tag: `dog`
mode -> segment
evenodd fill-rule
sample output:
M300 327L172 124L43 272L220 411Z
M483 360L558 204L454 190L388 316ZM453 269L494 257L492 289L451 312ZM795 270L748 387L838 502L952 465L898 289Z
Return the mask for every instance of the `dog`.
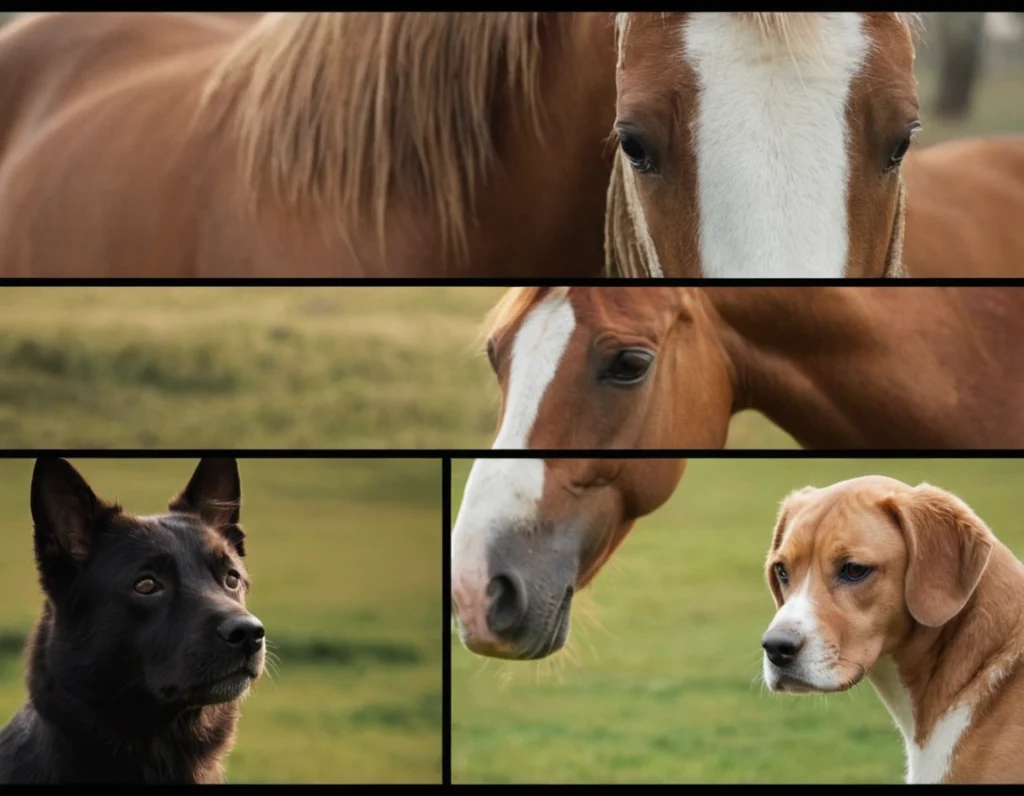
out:
M822 489L808 487L790 494L781 505L764 571L777 611L762 640L764 681L772 691L787 693L829 693L847 690L866 677L886 705L905 740L908 783L1024 783L1024 665L1024 566L964 502L949 492L924 483L915 487L881 475L847 480Z
M26 658L28 701L0 732L0 783L217 783L224 780L223 760L234 743L240 701L263 672L265 652L264 627L244 606L250 579L243 564L245 535L239 526L240 480L235 459L202 459L185 489L170 501L168 515L137 517L97 497L79 473L62 458L37 459L32 476L31 497L36 565L46 604L29 641Z

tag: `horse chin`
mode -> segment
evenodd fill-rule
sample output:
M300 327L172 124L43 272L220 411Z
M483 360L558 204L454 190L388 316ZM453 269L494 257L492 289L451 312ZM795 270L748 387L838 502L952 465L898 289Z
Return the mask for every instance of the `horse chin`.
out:
M568 641L571 628L571 608L573 591L570 587L566 593L560 606L547 630L546 636L540 643L523 645L523 653L520 657L521 660L539 660L550 656L562 649Z

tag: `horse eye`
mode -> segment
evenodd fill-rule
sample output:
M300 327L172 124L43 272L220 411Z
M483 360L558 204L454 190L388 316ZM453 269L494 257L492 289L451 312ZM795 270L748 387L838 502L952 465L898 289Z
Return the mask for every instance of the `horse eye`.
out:
M618 136L621 150L634 170L640 173L645 173L655 171L653 161L639 137L629 131L620 129L616 131Z
M788 574L784 565L780 563L776 563L774 569L775 574L781 585L785 585L788 584Z
M885 171L889 172L895 169L901 164L911 145L914 134L921 129L920 124L915 123L908 126L904 132L890 155Z
M644 349L626 349L616 353L608 365L601 379L621 386L633 386L640 383L647 375L655 357L653 353Z

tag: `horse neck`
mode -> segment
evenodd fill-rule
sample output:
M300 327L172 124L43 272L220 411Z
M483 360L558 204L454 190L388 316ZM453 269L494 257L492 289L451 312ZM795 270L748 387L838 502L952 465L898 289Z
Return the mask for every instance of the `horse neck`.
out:
M522 278L561 276L568 278L601 276L604 263L603 232L605 216L605 196L611 171L613 149L607 143L615 118L615 75L614 14L602 12L576 12L569 14L544 14L541 19L541 44L543 51L539 84L540 125L506 100L499 102L495 121L497 165L496 176L485 178L477 191L476 222L469 242L471 254L467 266L486 264L486 275Z
M730 365L734 397L733 413L747 408L761 412L806 448L975 447L1004 447L1010 434L1009 389L1001 419L999 398L976 388L977 383L1007 381L1009 362L999 363L991 347L999 338L989 333L1008 320L997 313L978 311L996 298L948 288L710 288L706 290L718 336ZM968 312L973 316L970 327L962 321Z

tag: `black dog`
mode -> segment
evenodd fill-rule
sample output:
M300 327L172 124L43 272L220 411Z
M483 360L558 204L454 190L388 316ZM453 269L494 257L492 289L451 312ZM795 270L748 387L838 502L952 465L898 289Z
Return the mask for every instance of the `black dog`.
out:
M223 781L222 760L233 744L240 699L262 672L265 652L263 625L244 607L248 581L242 562L245 536L239 526L240 482L235 459L202 459L186 488L169 503L170 515L137 518L98 498L72 466L62 459L38 459L34 468L31 496L36 562L46 602L26 652L29 701L0 733L0 783L206 783Z

